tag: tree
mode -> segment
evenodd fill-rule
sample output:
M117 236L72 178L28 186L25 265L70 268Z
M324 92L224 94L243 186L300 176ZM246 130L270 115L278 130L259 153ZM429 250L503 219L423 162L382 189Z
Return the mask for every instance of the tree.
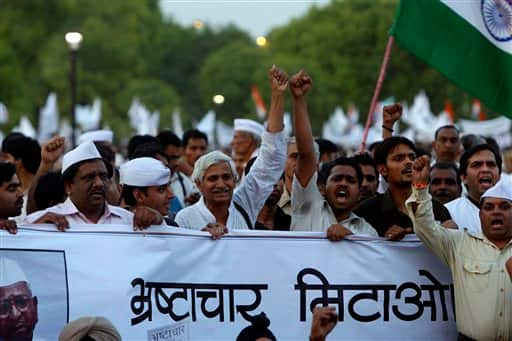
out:
M212 107L212 97L217 94L222 94L225 98L224 104L216 109L218 115L227 122L231 122L235 117L248 117L255 116L250 114L255 112L254 107L250 105L251 91L251 86L254 82L255 72L265 72L265 69L261 69L262 61L264 57L264 51L258 49L255 45L239 42L235 42L222 48L208 56L201 69L199 76L200 81L198 87L202 104L206 107Z

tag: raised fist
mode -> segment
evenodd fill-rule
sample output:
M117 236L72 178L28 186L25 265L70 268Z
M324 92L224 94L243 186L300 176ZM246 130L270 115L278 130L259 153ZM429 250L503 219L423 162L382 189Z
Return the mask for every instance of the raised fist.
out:
M43 162L48 163L54 163L62 156L64 152L65 142L65 138L61 136L55 136L49 140L42 146L41 151L41 157Z
M384 106L383 111L383 125L388 128L392 129L395 122L399 120L402 115L402 106L400 103L396 103L388 106Z
M274 65L273 65L271 69L269 71L269 78L271 86L272 93L275 94L282 94L286 89L288 85L288 75L282 70Z
M312 80L308 74L304 71L302 70L290 78L289 82L290 86L290 90L293 96L296 97L301 97L305 95L309 90L312 86Z
M412 180L413 184L427 184L429 180L430 166L430 160L428 156L424 155L415 159L412 168Z

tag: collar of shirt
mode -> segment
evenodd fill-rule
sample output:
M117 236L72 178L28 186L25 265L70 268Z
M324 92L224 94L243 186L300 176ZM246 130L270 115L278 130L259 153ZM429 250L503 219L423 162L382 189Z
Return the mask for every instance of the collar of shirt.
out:
M90 220L81 212L78 209L71 200L70 198L67 198L65 202L59 207L59 214L68 215L74 215L74 214L78 215L84 220L90 222ZM105 206L104 211L98 222L100 222L112 215L119 217L121 217L122 216L118 214L110 209L110 205L108 205L105 201Z
M480 205L479 202L477 202L468 195L465 195L465 197L468 201L474 205L479 209L480 209Z
M343 225L346 224L358 224L361 222L361 218L357 216L352 210L348 218L344 219L345 220L338 222Z
M287 187L284 187L283 192L278 202L278 206L282 208L283 207L291 203L291 197L289 193L286 188Z
M212 212L208 209L204 200L204 199L203 195L196 204L198 210L197 214L204 217L208 224L209 223L216 223L216 219ZM233 201L231 200L228 210L228 219L235 213L233 213L236 209L233 204Z
M330 213L330 216L329 221L330 219L332 224L339 224L343 225L352 224L358 224L361 220L362 219L358 216L352 211L351 211L349 216L345 219L341 221L337 221L337 219L332 209L332 208L327 201L325 199L323 204L325 209Z
M483 233L484 232L476 232L467 230L466 232L472 237L480 240L487 244L493 246L491 247L497 248L495 244L490 241ZM505 249L511 246L512 244L512 239L510 240L509 240L504 249Z

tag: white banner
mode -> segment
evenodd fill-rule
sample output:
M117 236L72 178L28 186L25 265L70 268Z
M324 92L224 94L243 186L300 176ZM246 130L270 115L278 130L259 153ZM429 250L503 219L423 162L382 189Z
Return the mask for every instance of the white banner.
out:
M24 226L16 236L1 232L0 257L14 260L24 271L37 301L38 322L35 327L34 339L55 340L65 322L84 316L98 315L108 317L119 330L124 340L234 340L241 330L250 325L246 317L264 312L271 321L269 328L278 340L307 340L312 319L311 308L318 304L334 306L338 310L339 321L329 340L348 339L420 339L453 340L456 334L452 305L452 290L450 272L418 241L391 242L380 239L356 238L335 243L327 241L321 233L294 233L247 231L225 236L215 242L202 232L171 228L164 229L171 232L134 233L108 232L109 226L94 226L102 232L82 231L88 227L74 227L66 232L36 230L35 226Z

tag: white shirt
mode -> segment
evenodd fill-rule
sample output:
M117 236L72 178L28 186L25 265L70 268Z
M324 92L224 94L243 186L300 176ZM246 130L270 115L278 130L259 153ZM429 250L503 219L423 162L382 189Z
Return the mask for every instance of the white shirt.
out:
M457 318L457 328L460 333L477 340L512 340L512 283L505 267L505 262L512 257L512 240L501 251L480 232L475 232L447 229L435 222L433 217L431 197L427 189L414 189L406 204L416 235L450 268L453 280L455 299L455 310ZM418 204L415 212L413 208L413 203Z
M364 219L351 212L350 216L346 219L338 222L330 206L318 189L317 182L318 172L314 173L306 187L302 187L295 175L293 176L291 201L292 211L292 216L290 228L291 231L306 231L325 232L333 224L341 224L355 234L363 234L378 237L377 231Z
M481 232L481 226L479 214L479 208L473 203L468 199L466 195L462 195L462 196L449 202L444 205L448 209L453 221L456 223L459 229L466 229L471 232L477 233Z
M194 183L190 179L190 178L181 172L177 172L172 175L170 185L171 189L180 202L181 206L184 207L188 205L185 202L185 198L189 196L192 193L197 193L198 190ZM180 180L181 177L181 182Z
M29 224L33 223L47 213L56 213L65 216L70 226L77 224L108 224L126 225L126 231L133 231L133 213L130 212L120 207L110 205L106 204L104 212L97 223L91 221L82 213L81 213L73 203L70 198L67 198L65 202L56 205L43 210L32 213L25 218L24 223Z
M248 229L249 227L243 215L235 207L233 202L239 204L246 212L253 227L259 213L267 198L273 190L274 186L278 181L282 174L286 158L286 150L285 135L283 131L276 133L271 133L266 131L262 136L262 143L259 154L249 173L245 176L240 185L235 191L230 205L228 211L228 217L226 225L228 229ZM216 219L206 206L203 197L198 202L179 211L176 216L175 221L180 227L199 230L203 228L209 223L215 223Z

